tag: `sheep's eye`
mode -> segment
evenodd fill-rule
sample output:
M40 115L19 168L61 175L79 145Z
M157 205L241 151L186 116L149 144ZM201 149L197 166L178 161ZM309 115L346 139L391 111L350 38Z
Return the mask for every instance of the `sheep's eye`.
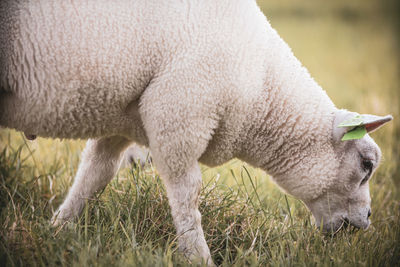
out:
M362 165L365 170L369 172L371 172L373 167L373 164L371 160L367 160L365 159L362 161Z

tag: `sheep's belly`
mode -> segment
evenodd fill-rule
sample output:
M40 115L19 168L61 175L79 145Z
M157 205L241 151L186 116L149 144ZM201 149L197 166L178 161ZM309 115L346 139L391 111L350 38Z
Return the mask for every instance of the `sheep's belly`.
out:
M118 135L128 136L127 137L140 143L146 143L145 136L139 114L137 102L124 99L119 90L115 90L108 96L103 92L88 94L81 94L77 93L66 94L64 90L58 90L64 94L56 94L49 98L44 97L40 97L34 101L27 101L22 98L10 93L1 93L0 106L0 125L4 127L13 128L26 133L45 137L62 138L94 138L103 136Z

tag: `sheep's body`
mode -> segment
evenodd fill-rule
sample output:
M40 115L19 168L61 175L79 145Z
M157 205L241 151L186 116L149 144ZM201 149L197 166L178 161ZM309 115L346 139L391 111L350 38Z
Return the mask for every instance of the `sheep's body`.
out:
M205 95L211 95L203 81L220 80L220 84L214 84L215 100L221 99L212 105L219 106L228 93L231 97L235 88L227 88L227 80L232 80L235 87L249 87L247 79L236 82L240 77L254 72L239 63L242 59L234 57L239 51L253 56L261 53L253 48L246 52L244 46L240 47L238 32L255 31L251 27L252 23L235 22L235 13L230 17L225 17L225 12L205 12L200 9L218 9L217 3L212 3L215 7L195 1L188 3L161 3L153 1L71 1L67 3L46 1L28 1L17 6L14 22L18 25L9 36L2 31L2 37L11 43L2 61L1 84L3 88L11 93L20 108L18 114L5 114L8 123L18 129L50 137L89 138L120 134L138 139L143 143L147 143L141 130L143 124L135 119L139 119L137 105L149 84L163 81L169 73L184 77L188 72L199 81L198 88L191 88ZM242 44L252 43L258 32L240 35ZM223 17L231 19L225 25L217 23L213 26L212 19L218 21ZM238 24L241 29L237 32L233 24ZM190 16L190 11L200 17ZM32 104L32 99L38 99Z
M28 133L49 137L80 138L97 138L88 142L74 185L60 210L60 221L77 215L84 203L83 199L107 184L115 173L121 153L133 141L150 147L156 166L165 182L182 249L193 255L209 258L209 252L204 240L197 208L197 197L202 178L196 161L215 166L236 156L268 171L285 190L305 201L318 198L335 182L339 164L331 141L336 108L324 92L295 57L287 45L272 28L253 0L223 0L161 1L157 0L125 1L92 0L58 1L1 1L0 18L1 57L0 68L0 124Z
M16 27L11 28L7 23L3 23L1 36L11 43L1 62L1 88L11 93L3 97L2 124L25 132L47 137L76 138L95 138L103 136L122 135L141 144L149 145L140 113L160 108L156 104L158 98L173 99L174 94L196 113L205 129L194 129L194 134L208 143L207 150L197 152L203 154L202 161L211 165L218 165L235 156L240 156L240 143L252 123L263 120L270 109L278 116L270 116L265 123L274 130L268 145L272 155L280 146L280 137L291 132L278 134L278 130L293 129L296 121L304 117L305 129L324 127L316 116L333 116L333 106L329 99L292 54L290 50L271 27L259 9L253 1L189 1L185 3L150 1L76 1L54 3L45 0L15 3L14 13L2 7L3 12L11 13ZM163 125L164 118L160 117L154 124ZM174 112L178 113L182 103L177 102ZM19 107L7 109L7 105ZM181 114L181 119L185 119L185 114ZM331 124L328 117L325 123ZM140 112L139 103L143 106Z

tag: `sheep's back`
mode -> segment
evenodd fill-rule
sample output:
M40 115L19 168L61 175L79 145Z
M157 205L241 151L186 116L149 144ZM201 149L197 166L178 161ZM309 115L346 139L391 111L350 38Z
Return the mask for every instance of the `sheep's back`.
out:
M121 129L122 124L126 124L126 118L122 118L125 110L129 103L138 97L148 83L156 61L148 44L144 44L141 27L146 22L131 14L138 10L133 1L122 1L118 4L108 1L41 1L5 2L1 7L3 25L1 31L7 34L2 34L1 73L1 84L3 89L12 94L8 100L18 105L18 111L9 115L10 127L46 136L59 137L86 137L109 134L111 129ZM15 10L13 17L5 14L10 9Z

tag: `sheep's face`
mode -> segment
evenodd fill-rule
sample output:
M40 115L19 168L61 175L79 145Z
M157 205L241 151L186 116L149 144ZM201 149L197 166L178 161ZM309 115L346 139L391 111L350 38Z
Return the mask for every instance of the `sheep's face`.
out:
M338 166L334 180L330 185L318 198L306 201L306 205L310 208L316 221L317 226L328 232L337 232L343 225L350 224L358 228L366 229L370 224L371 207L370 206L371 201L369 189L369 180L379 164L381 157L381 152L378 146L368 134L360 139L341 141L343 135L354 128L337 128L337 124L354 116L356 114L345 111L339 111L336 115L334 124L332 145L336 160L335 165ZM367 132L373 131L392 119L391 116L383 117L379 117L367 115L362 116L369 116L371 124L365 125Z
M343 226L348 223L357 227L366 229L370 225L369 217L371 213L370 202L371 202L369 190L369 180L376 169L379 163L381 155L380 149L370 137L367 135L359 140L346 141L336 147L339 167L337 171L335 182L320 196L316 199L312 200L307 204L312 212L316 221L317 227L322 227L324 231L335 232Z

